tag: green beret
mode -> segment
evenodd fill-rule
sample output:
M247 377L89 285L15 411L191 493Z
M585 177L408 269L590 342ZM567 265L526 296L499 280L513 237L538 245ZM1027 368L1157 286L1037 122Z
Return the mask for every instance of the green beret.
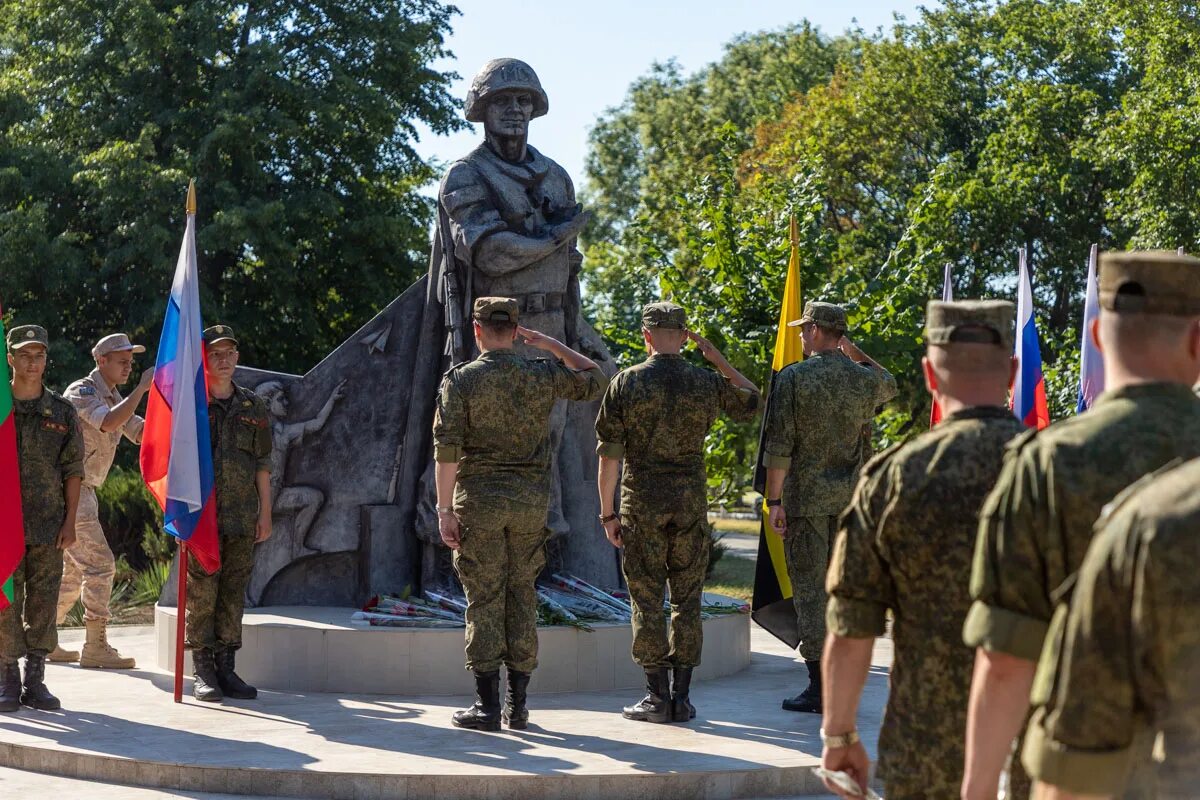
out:
M1188 316L1200 316L1200 259L1167 251L1136 251L1132 252L1109 252L1101 254L1099 261L1099 301L1103 309L1120 313L1137 313Z
M680 306L671 302L663 301L647 304L642 311L642 323L644 328L651 329L657 328L676 329L686 329L686 311Z
M936 300L928 302L927 308L925 334L927 345L946 345L956 343L972 343L993 344L1001 347L1007 351L1013 349L1015 332L1015 305L1009 301L995 300L964 300L947 302Z
M203 331L203 339L206 346L210 346L221 341L231 341L236 347L238 343L231 328L226 325L216 325L208 328Z
M795 327L807 322L815 323L820 326L842 332L846 331L848 327L846 311L840 306L831 303L816 301L811 301L806 304L802 315L800 319L788 322L788 327Z
M507 323L518 323L519 305L515 299L503 297L480 297L475 300L473 308L473 316L475 320L482 322Z
M37 325L23 325L12 328L7 335L8 348L13 351L17 350L32 344L39 344L48 348L48 335L46 329Z

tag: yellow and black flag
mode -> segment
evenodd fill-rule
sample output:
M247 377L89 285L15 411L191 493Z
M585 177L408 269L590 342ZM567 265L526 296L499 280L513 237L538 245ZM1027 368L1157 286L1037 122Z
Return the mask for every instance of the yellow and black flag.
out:
M752 617L756 623L792 648L799 645L798 623L792 599L792 589L786 568L783 539L769 529L767 509L765 505L766 485L766 469L764 465L763 438L776 378L786 366L803 359L802 343L797 329L788 327L787 323L800 318L802 310L797 221L793 216L790 225L790 255L779 319L772 363L772 369L753 487L764 496L760 525L760 537L752 602Z

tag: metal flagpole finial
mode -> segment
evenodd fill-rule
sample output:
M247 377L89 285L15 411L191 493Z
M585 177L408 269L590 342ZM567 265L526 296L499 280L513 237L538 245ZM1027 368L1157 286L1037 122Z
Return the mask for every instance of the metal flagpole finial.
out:
M194 180L189 180L186 203L186 213L189 215L195 215L197 207Z

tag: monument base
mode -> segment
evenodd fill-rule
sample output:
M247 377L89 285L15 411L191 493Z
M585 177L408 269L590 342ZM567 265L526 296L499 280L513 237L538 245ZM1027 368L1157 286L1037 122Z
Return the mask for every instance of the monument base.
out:
M473 680L464 667L464 629L438 629L367 627L349 621L354 609L342 607L285 606L247 609L243 624L243 645L237 656L237 671L246 681L262 689L304 692L404 695L455 695L473 692ZM530 693L593 691L643 687L645 675L630 658L632 636L629 624L595 624L590 632L570 627L539 627L539 665ZM702 664L696 671L695 680L702 681L728 676L746 668L750 659L750 622L747 614L717 615L705 621ZM155 610L156 664L160 670L174 671L177 609L158 606ZM185 654L186 674L191 675L190 652Z

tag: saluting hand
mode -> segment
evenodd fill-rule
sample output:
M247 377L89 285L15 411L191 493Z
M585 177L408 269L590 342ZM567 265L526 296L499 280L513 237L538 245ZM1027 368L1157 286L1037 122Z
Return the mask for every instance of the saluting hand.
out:
M716 357L720 356L720 352L709 340L695 332L689 330L686 337L695 344L697 348L706 359L711 361Z
M149 391L154 379L154 368L148 368L143 371L136 389L137 392L145 393Z
M520 326L517 326L517 333L526 345L539 349L554 352L556 348L561 347L561 343L552 337L537 331Z
M439 533L442 540L445 545L452 550L458 550L461 542L461 532L459 520L455 514L451 513L439 513L438 524L439 522Z

